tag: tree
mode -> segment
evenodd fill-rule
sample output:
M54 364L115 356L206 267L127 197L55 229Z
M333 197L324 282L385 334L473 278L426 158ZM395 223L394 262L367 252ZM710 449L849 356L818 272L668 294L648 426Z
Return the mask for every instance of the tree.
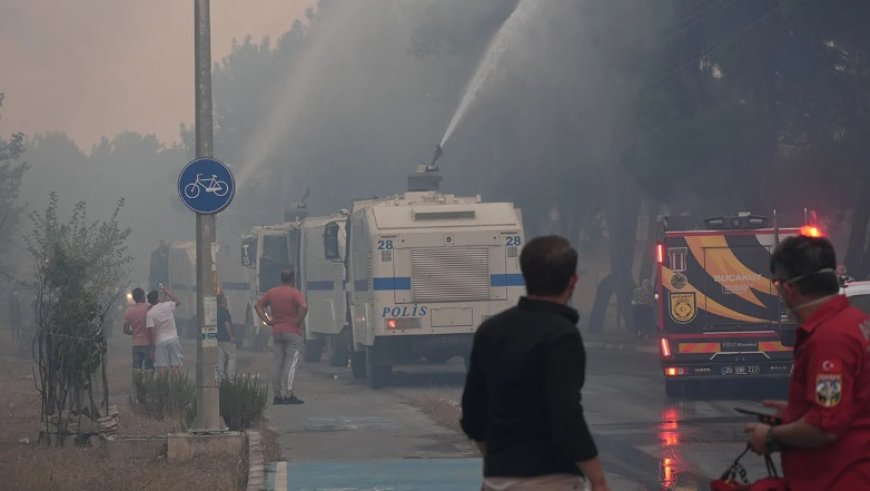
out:
M41 396L41 417L46 427L42 435L47 443L63 445L68 435L83 432L84 417L94 421L109 412L106 366L106 337L103 329L108 309L119 298L125 285L131 259L126 252L130 228L122 229L118 223L118 215L124 203L120 199L109 220L88 221L84 201L76 204L68 221L60 220L57 194L52 193L49 204L43 213L31 213L34 231L27 239L28 250L34 260L37 329L33 351L37 367L37 388ZM102 399L99 405L95 403L95 381L101 368Z
M23 208L17 205L22 178L28 167L27 163L20 160L25 149L24 144L24 135L16 132L7 139L0 138L0 254L8 252L14 241L12 240ZM0 109L2 109L4 95L0 92Z

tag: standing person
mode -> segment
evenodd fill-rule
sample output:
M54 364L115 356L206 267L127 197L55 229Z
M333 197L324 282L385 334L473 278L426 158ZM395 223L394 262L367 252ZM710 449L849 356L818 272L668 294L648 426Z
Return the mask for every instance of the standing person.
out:
M9 297L9 309L8 313L9 317L9 324L11 331L12 339L17 340L21 335L22 316L21 307L21 301L18 290L12 290Z
M842 264L838 265L836 270L836 274L840 282L841 287L846 285L846 284L854 281L854 279L848 275L847 267Z
M305 403L293 394L295 374L303 347L302 327L308 308L302 292L295 288L295 275L293 270L287 269L281 272L281 284L267 291L258 301L255 306L257 314L264 323L272 327L273 335L273 378L274 404L302 404ZM266 315L266 307L270 308L271 316Z
M646 278L642 280L641 285L634 290L632 300L634 325L637 337L649 337L651 333L653 325L653 297L650 284L650 280Z
M217 297L218 305L217 317L218 327L217 335L218 347L218 361L217 372L218 380L227 380L235 377L236 371L236 341L232 326L232 322L226 296L222 293Z
M154 370L154 343L152 333L146 326L146 318L151 305L146 302L146 293L140 288L134 288L131 293L134 304L128 308L124 316L123 329L124 334L132 336L132 366L134 370Z
M839 294L834 248L827 239L799 236L785 239L774 252L771 263L773 278L783 302L799 322L794 361L787 402L766 401L765 405L778 409L783 425L750 424L745 428L750 445L756 453L765 455L781 449L783 473L791 491L849 491L870 488L870 342L870 322L864 313L850 305L846 297Z
M466 382L462 398L462 430L476 443L484 458L484 491L518 491L544 489L557 491L583 489L583 478L590 483L593 491L608 491L597 449L584 418L581 397L585 374L585 351L577 325L578 311L566 305L577 283L577 253L563 237L546 236L533 239L521 250L520 263L527 292L517 306L485 321L475 334Z
M162 293L165 301L159 302L159 294L157 290L153 290L148 293L147 298L151 307L146 316L146 327L151 330L154 341L154 365L159 373L165 373L168 369L178 374L183 367L183 357L174 315L174 311L180 304L177 298L164 287Z

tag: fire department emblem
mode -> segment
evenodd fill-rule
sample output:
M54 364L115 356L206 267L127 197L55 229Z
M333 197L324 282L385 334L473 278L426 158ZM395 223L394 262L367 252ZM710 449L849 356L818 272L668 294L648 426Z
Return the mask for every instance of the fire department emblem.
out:
M680 290L684 288L688 283L688 279L686 275L682 273L676 272L671 278L671 286L676 290Z
M842 394L842 375L823 374L817 376L816 383L816 402L820 405L827 408L834 407L840 403Z
M688 293L670 293L670 313L673 320L678 323L684 324L692 322L696 316L696 297L694 292Z

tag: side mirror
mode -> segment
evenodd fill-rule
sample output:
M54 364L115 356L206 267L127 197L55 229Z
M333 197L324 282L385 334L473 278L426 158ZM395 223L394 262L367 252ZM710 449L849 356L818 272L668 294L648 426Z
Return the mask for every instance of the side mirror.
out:
M241 246L241 265L247 268L251 269L255 268L256 244L256 240L247 239L243 239Z
M324 241L324 251L326 259L336 261L341 260L338 236L339 226L337 222L331 222L325 226L323 235Z

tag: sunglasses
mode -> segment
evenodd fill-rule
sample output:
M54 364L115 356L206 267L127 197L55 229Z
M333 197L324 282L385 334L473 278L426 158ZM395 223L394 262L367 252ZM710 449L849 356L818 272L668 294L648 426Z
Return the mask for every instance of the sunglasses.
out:
M801 281L809 277L822 274L834 274L836 271L832 268L824 268L817 271L801 275L799 275L789 279L777 278L772 279L772 282L775 287L779 287L783 285L793 284Z

